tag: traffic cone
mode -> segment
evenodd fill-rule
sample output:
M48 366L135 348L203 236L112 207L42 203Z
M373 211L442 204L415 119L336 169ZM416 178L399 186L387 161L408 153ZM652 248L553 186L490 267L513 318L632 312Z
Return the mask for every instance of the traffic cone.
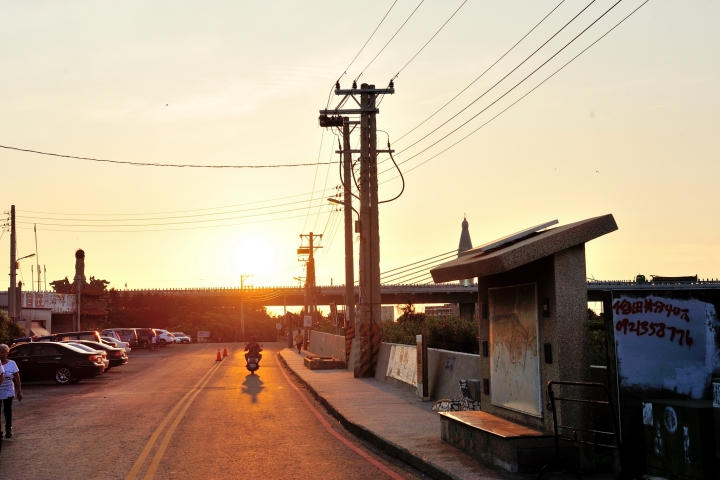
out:
M216 361L222 361L222 359L220 349L218 349Z
M223 350L223 355L221 356L226 357L228 356L227 347L225 346Z

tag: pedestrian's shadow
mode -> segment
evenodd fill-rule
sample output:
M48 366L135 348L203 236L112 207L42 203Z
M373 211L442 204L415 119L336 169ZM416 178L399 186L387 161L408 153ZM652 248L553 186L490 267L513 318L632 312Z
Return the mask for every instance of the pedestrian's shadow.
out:
M242 385L241 393L246 394L251 396L251 402L256 404L258 400L257 397L265 387L263 382L258 375L249 374L248 376L247 374L245 380Z

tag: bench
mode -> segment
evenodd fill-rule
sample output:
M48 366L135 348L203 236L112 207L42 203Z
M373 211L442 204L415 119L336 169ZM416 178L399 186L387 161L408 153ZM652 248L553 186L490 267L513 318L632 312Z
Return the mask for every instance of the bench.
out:
M315 355L309 353L304 359L304 365L308 368L312 370L337 369L345 369L345 362L342 361L333 357Z
M511 472L536 473L554 456L553 434L536 430L482 411L457 411L455 412L438 412L441 416L441 437L444 441L481 461L499 466Z

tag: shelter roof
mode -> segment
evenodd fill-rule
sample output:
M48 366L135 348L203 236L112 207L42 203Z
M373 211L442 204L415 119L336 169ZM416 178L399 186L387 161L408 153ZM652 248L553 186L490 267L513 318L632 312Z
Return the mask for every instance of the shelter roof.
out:
M483 277L508 271L574 246L582 244L618 229L617 225L611 213L535 233L488 251L471 250L466 252L458 258L439 265L430 271L434 281L438 283L477 277Z

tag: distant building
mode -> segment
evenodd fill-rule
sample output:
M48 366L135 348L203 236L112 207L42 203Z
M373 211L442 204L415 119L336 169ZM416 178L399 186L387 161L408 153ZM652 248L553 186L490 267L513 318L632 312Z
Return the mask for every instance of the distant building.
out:
M427 316L436 317L455 317L459 316L459 304L445 304L441 306L425 306L424 312Z
M394 306L381 306L381 320L382 322L389 321L395 321L396 319L395 311L396 307Z

